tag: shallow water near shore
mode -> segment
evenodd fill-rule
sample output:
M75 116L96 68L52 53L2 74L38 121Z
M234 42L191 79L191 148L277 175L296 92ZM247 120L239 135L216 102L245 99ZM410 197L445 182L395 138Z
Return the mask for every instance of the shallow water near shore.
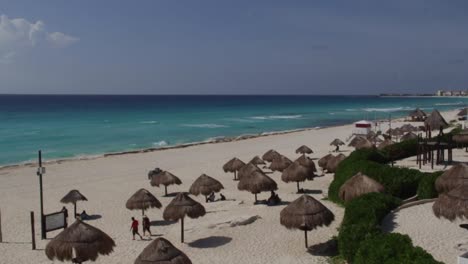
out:
M401 117L417 107L429 112L433 109L446 110L460 108L468 103L467 98L440 98L436 97L420 98L391 98L371 96L122 96L109 96L91 95L87 96L43 95L0 95L0 165L14 164L29 161L35 158L38 149L42 149L46 159L56 159L97 155L105 153L172 146L194 142L208 141L226 137L234 137L247 134L258 134L270 132L337 125L344 124L363 119L381 119Z

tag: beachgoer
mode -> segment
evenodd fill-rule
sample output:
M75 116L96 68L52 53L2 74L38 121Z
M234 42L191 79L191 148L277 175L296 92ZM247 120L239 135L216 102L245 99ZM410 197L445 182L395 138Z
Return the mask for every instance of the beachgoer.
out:
M84 209L80 215L80 219L82 220L86 220L89 219L89 215L87 214L85 210Z
M133 239L134 241L135 239L135 235L138 235L142 241L143 239L143 237L139 234L138 229L139 223L133 216L131 219L132 221L130 230L132 231Z
M337 143L336 147L335 152L339 152L339 145Z
M145 232L147 231L151 237L152 235L152 234L150 230L150 219L145 215L144 214L142 222L143 230L143 236L145 236Z
M220 199L221 201L225 201L226 199L226 198L221 192L220 195Z
M65 220L65 227L69 226L68 225L68 211L66 207L64 205L61 211L62 212L63 212Z
M215 195L213 191L208 197L207 200L207 202L214 202L215 200Z

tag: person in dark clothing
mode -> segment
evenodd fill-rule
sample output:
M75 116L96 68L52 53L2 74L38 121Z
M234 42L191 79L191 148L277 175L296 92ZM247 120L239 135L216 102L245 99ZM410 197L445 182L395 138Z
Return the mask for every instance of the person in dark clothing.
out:
M220 194L220 201L225 201L226 199L226 198L221 192Z
M215 195L213 191L207 198L207 202L214 202L215 200Z
M68 225L68 211L66 207L64 205L61 211L62 212L64 213L65 223L65 227L69 226Z
M143 236L145 236L145 233L148 232L151 237L152 235L152 234L150 230L150 219L145 215L144 214L142 222L143 230Z
M133 240L135 240L135 235L138 235L142 241L143 239L143 237L139 234L138 230L139 222L133 217L131 219L132 221L131 226L131 230L130 228L131 232L132 230Z

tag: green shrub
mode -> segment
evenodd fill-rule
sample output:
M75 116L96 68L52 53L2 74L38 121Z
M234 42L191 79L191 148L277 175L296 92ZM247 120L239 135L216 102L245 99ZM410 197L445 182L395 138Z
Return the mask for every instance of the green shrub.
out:
M420 182L419 183L417 191L417 195L419 199L428 199L435 198L439 195L438 194L435 188L435 183L436 179L444 172L437 172L433 173L429 173L421 178Z
M437 261L428 253L420 247L414 247L410 238L406 235L395 233L389 234L380 234L364 241L357 252L353 264L391 264L402 263L425 264L443 264Z
M339 231L338 240L338 246L341 257L342 255L347 261L352 261L356 252L359 248L361 242L365 240L381 233L380 228L380 222L392 209L397 207L401 202L400 200L385 194L377 193L369 193L355 199L346 204L345 214Z

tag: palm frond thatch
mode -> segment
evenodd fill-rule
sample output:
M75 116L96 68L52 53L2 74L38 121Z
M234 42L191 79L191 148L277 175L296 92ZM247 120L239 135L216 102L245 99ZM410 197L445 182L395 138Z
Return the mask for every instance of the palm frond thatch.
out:
M354 147L360 143L361 141L366 140L366 138L362 136L355 136L350 142L348 145L350 147Z
M355 175L351 178L346 181L339 189L339 196L341 200L347 202L366 193L377 192L381 193L385 191L384 186L375 180L359 172L359 173Z
M301 165L311 169L313 173L314 172L318 172L317 171L314 161L310 158L306 156L302 155L299 158L294 161L295 162L299 163Z
M242 167L239 171L238 174L238 178L241 179L245 176L247 176L251 174L252 172L257 171L262 172L262 170L255 165L251 163L248 163Z
M274 158L271 163L269 167L272 171L278 171L282 172L285 169L290 165L292 164L292 161L288 158L282 155L281 156Z
M333 158L334 158L334 155L330 154L328 154L318 160L318 166L322 168L322 169L326 169L328 161Z
M171 243L167 240L163 238L157 238L148 245L144 249L137 258L133 264L190 264L192 263L188 257L184 253L178 249Z
M452 139L457 143L461 144L466 143L464 144L468 143L468 130L466 127L464 130L457 134L453 135Z
M468 185L468 165L459 163L455 165L451 168L443 173L442 175L438 177L435 183L435 187L438 193L446 193L462 184L467 183Z
M330 145L335 146L345 145L345 143L341 140L337 138L333 140L330 144Z
M77 190L75 189L73 190L72 190L63 197L60 201L60 202L65 204L70 203L74 204L75 203L79 201L88 201L88 199L82 194Z
M426 119L424 122L425 125L429 127L433 130L439 129L440 127L445 128L447 128L449 125L446 121L442 116L438 110L434 110Z
M327 162L327 164L326 168L329 173L335 173L338 166L341 162L342 161L346 158L346 156L342 154L340 154L335 157L331 159Z
M433 212L438 218L443 217L451 221L453 221L458 218L463 219L468 219L468 184L463 184L453 189L447 193L443 193L439 195L439 196L433 205Z
M370 149L374 148L374 145L367 139L365 139L357 143L358 144L354 147L358 150L363 149Z
M166 207L163 213L163 218L167 221L176 221L183 218L187 216L191 218L197 218L205 215L206 213L205 208L201 204L194 200L185 192L180 192L174 198Z
M404 141L413 139L417 139L418 137L415 133L411 132L409 132L407 133L400 138L400 141Z
M75 257L79 262L90 261L95 261L99 255L108 255L113 252L113 248L115 247L115 243L111 237L99 229L81 221L82 220L77 220L72 224L61 232L48 243L45 249L46 256L51 260L57 259L60 261L69 261ZM75 256L73 256L73 252L75 252Z
M297 153L295 154L309 154L313 153L312 149L305 145L300 146L298 149L297 148L295 152Z
M201 176L197 178L191 186L188 192L196 196L201 194L205 196L209 195L213 192L218 192L222 189L224 189L224 186L217 180L205 174L202 174Z
M249 163L251 163L255 165L264 165L266 164L264 160L262 160L259 156L255 156Z
M409 113L409 117L410 117L414 120L416 120L423 121L425 117L426 119L427 114L423 111L420 109L418 108L414 110Z
M379 144L378 149L381 150L388 146L392 145L395 143L392 140L388 139L385 140Z
M130 210L146 210L150 208L158 208L158 209L162 207L162 205L158 199L147 190L143 188L139 190L128 199L126 203L126 208Z
M238 190L244 191L248 191L254 194L258 194L258 193L277 190L277 183L272 179L263 173L264 172L255 171L247 175L246 175L240 179L239 183L238 184Z
M463 116L461 117L466 116L468 115L468 108L464 108L456 115L459 116Z
M272 162L273 160L274 159L281 156L281 154L276 151L272 149L263 154L262 159L265 161Z
M183 183L182 182L178 177L167 171L163 171L159 173L152 176L150 182L151 186L155 186L158 187L161 185L167 186L177 184L175 185L179 185Z
M237 158L233 158L227 162L223 167L224 172L234 172L238 171L241 167L245 165L245 163L239 159Z

